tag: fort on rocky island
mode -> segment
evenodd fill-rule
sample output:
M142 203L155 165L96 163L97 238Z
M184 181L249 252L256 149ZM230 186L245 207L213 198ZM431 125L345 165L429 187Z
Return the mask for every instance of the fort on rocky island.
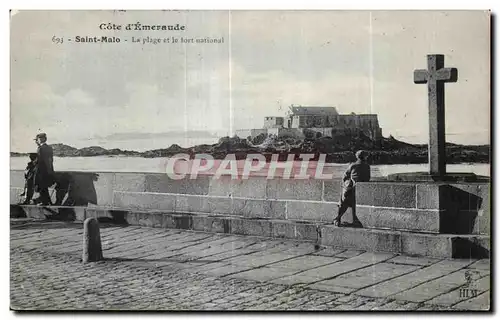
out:
M262 129L241 129L236 131L236 135L241 138L255 137L261 134L272 134L278 136L291 136L304 139L306 132L311 132L316 133L316 137L321 137L325 136L332 137L340 133L352 133L361 132L375 141L382 139L382 130L379 125L377 114L339 114L335 107L303 106L299 106L291 105L285 117L273 116L267 116L264 120L264 125Z

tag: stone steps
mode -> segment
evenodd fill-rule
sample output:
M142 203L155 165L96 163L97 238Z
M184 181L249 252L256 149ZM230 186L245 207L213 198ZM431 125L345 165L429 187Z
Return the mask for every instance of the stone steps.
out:
M182 212L216 214L248 218L256 218L307 221L315 223L327 223L332 222L338 209L338 202L299 200L258 199L252 198L220 196L162 193L114 191L112 205L126 210L130 209L143 211L152 210L160 210L166 212ZM358 206L357 215L364 228L377 228L424 232L439 233L441 213L439 210L428 209L424 210L409 208L375 208L367 206ZM352 222L352 216L349 210L342 219L347 222ZM23 191L11 187L11 195L17 195ZM11 201L11 205L16 203L21 199L12 199L17 201Z
M262 199L221 195L222 196L166 193L114 191L110 207L118 207L123 209L146 210L160 210L166 212L182 212L216 214L249 218L258 218L307 221L318 223L327 223L332 221L338 209L338 202L329 201ZM368 205L358 204L356 208L357 217L365 228L388 229L394 230L437 233L468 234L489 234L489 228L490 220L482 217L482 210L460 210L459 215L451 216L446 214L446 210L431 208L402 208L380 207ZM22 200L19 196L23 189L10 187L11 204L18 203ZM343 221L352 222L352 216L349 210L343 217Z
M338 202L301 200L259 199L240 197L159 193L114 191L113 205L120 208L138 210L160 210L166 212L182 212L216 214L248 218L276 219L280 220L307 221L315 223L327 223L332 222L338 209ZM462 219L462 224L457 224L456 216L447 215L445 210L430 208L401 208L377 207L366 205L357 205L356 210L357 216L363 227L368 228L435 233L444 233L477 234L482 233L480 228L466 230L462 225L471 225L470 219ZM459 216L467 218L470 214L477 216L477 211L461 211ZM348 213L343 217L346 222L352 222L352 214Z
M366 250L376 252L388 252L416 256L422 256L442 258L483 258L489 256L490 244L490 236L478 235L438 234L396 230L346 227L336 227L326 222L315 221L298 221L279 219L269 219L265 218L182 212L171 212L159 210L149 210L97 207L51 207L25 206L11 205L11 216L18 214L23 214L29 218L42 219L59 212L71 215L78 221L82 221L89 217L94 217L102 221L124 224L162 228L257 236L273 238L282 238L313 242L319 245L351 249Z

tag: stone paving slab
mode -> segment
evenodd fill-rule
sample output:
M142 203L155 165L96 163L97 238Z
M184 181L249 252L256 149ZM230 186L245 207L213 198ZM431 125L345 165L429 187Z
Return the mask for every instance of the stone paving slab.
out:
M488 291L489 292L485 292L480 295L476 297L462 302L454 306L456 309L463 310L488 310L490 307L490 292Z
M217 248L222 246L225 244L229 243L230 245L234 242L238 240L238 238L233 236L221 236L223 237L212 239L214 240L210 239L210 241L205 240L197 245L191 246L180 250L178 251L182 254L187 254L193 252L198 252L202 251L202 252L213 247Z
M12 240L12 243L15 244L19 242L25 244L33 244L34 246L38 246L42 244L45 245L52 245L61 243L62 239L66 240L77 239L82 237L78 237L83 234L83 230L68 229L64 230L60 230L54 231L50 230L46 232L37 233L26 238L17 240L19 239Z
M477 295L481 294L489 290L491 282L490 276L486 276L474 282L469 285L465 285L458 288L452 291L438 296L428 301L428 303L438 305L444 305L451 306L470 299L472 295L476 294ZM472 292L472 290L477 290L477 292Z
M273 268L289 269L294 270L301 271L331 264L343 260L339 258L318 256L306 255L308 256L301 256L283 261L273 263L268 265L268 267Z
M380 307L376 307L371 310L376 311L411 311L418 310L418 309L420 305L416 303L409 303L397 301L393 301L393 302L387 304ZM430 307L429 310L430 311L438 310L439 307Z
M103 250L106 250L109 254L114 255L123 256L126 251L127 256L129 257L133 256L135 252L149 252L153 251L159 247L162 247L166 249L167 245L170 249L169 243L162 234L154 234L140 239L142 241L135 241L127 243L127 245L123 245L119 243L115 243L112 245L103 243Z
M357 310L485 310L489 308L490 281L489 260L448 260L408 257L399 255L327 248L318 249L311 243L219 234L140 227L118 227L111 225L101 225L105 261L88 264L81 264L82 226L77 224L15 221L11 226L11 304L13 308L40 310L78 309L161 310ZM472 289L465 297L459 290Z
M249 254L241 257L237 257L228 259L225 259L226 262L237 265L241 265L254 267L258 267L270 264L284 260L287 260L298 256L294 254L281 253L277 252L276 253L272 253L264 254Z
M292 254L301 255L310 254L316 251L311 243L297 243L290 241L280 243L265 251L260 251L255 254L279 253L288 253Z
M313 284L307 286L307 288L314 289L331 292L337 293L350 294L356 291L358 289L353 288L338 286L334 284L332 284L326 281L322 281L322 282L313 283Z
M253 267L244 265L237 266L239 265L226 264L226 265L219 268L216 268L204 271L200 271L200 273L209 275L214 276L222 277L237 273L242 272L253 269Z
M365 296L376 297L388 297L393 295L413 288L419 285L444 276L450 273L466 267L474 261L465 261L443 260L424 268L420 269L405 275L395 278L358 291L357 294Z
M490 270L490 264L491 264L489 259L482 259L473 263L469 266L467 268L473 269Z
M200 259L205 257L218 255L219 254L229 253L230 254L234 253L235 251L244 247L248 245L248 243L243 241L229 241L222 244L214 245L199 251L194 251L190 250L190 251L185 253L185 255L191 257Z
M415 266L400 265L383 262L342 275L330 280L327 280L315 283L312 287L319 288L318 286L332 286L349 288L354 289L359 289L373 285L382 281L397 277L404 274L409 273L419 268Z
M255 254L257 255L261 254L262 256L270 252L265 250L267 250L272 249L281 244L283 244L283 241L269 239L263 238L254 238L251 240L255 240L258 239L257 241L253 241L255 242L247 247L247 248L251 250L256 250Z
M342 260L339 258L322 257L318 256L301 256L265 265L266 266L259 267L246 271L230 275L229 277L236 278L240 278L257 281L268 281L290 275L296 274L309 269L331 264Z
M428 282L426 282L413 288L397 294L392 297L398 300L403 300L417 302L423 302L447 293L457 288L467 284L467 280L465 276L466 270L460 270ZM477 271L481 277L486 275L486 271Z
M214 261L216 262L209 262L202 264L199 265L192 268L190 268L190 272L196 273L200 273L206 271L223 267L230 265L228 263L222 262Z
M241 248L233 250L228 250L224 252L208 256L212 259L218 260L220 261L231 258L236 257L244 256L246 255L255 253L257 249L250 249L247 247L243 247L245 248Z
M263 282L282 277L285 275L289 275L298 272L290 269L275 268L269 267L262 267L260 268L256 268L244 271L229 275L226 277L234 278L238 278L256 281Z
M348 250L335 248L328 247L324 247L312 253L312 255L316 255L323 256L332 257L344 252Z
M310 269L294 275L273 280L274 283L287 284L298 284L300 283L305 284L317 282L325 279L332 278L341 274L369 266L376 263L381 262L393 257L393 254L377 254L365 252L363 254L338 262L334 264Z
M364 251L354 250L339 250L343 252L341 252L335 255L336 257L345 258L349 258L357 256L363 253L364 253Z
M387 261L388 262L398 264L403 264L421 266L428 266L439 261L440 259L424 257L419 257L403 256L399 255Z

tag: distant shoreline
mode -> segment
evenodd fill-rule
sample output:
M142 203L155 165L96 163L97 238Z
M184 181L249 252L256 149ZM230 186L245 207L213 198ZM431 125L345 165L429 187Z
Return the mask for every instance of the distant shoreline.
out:
M373 141L367 137L358 135L344 137L297 140L290 138L278 137L271 141L269 137L256 137L251 141L234 137L225 137L220 139L218 143L210 145L205 144L184 148L174 144L167 148L144 151L144 152L117 149L107 149L97 146L86 147L79 149L63 144L53 144L54 156L59 157L80 157L119 156L145 158L160 158L171 157L177 154L187 154L193 157L197 154L209 154L215 159L223 159L229 154L234 154L237 160L246 159L247 154L263 154L269 162L273 154L277 154L280 161L286 160L290 154L294 154L297 160L300 154L315 154L317 159L320 154L326 154L326 163L348 163L355 160L354 151L362 149L366 150L371 154L371 164L419 164L428 163L427 145L415 145L399 141L391 137L377 141ZM462 145L447 143L447 164L472 163L490 163L490 145ZM10 152L10 157L27 157L29 153Z

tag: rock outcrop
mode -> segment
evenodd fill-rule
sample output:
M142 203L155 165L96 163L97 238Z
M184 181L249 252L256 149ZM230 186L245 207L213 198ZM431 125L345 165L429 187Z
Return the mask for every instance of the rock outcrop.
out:
M350 134L346 133L334 137L311 137L303 140L290 137L279 137L263 134L253 138L243 139L236 137L224 137L219 139L218 143L211 145L204 144L186 148L174 144L167 148L151 150L143 152L114 149L109 150L98 146L93 146L79 149L62 144L53 144L54 156L65 157L116 156L118 155L142 157L148 158L167 157L182 153L187 154L193 157L197 154L210 154L216 159L223 159L229 154L235 154L236 159L245 159L247 154L260 153L271 159L272 154L279 154L279 159L287 159L288 155L293 154L297 157L301 154L315 154L316 158L325 153L327 162L340 163L347 163L355 160L354 151L362 149L370 151L372 164L415 164L428 162L427 145L414 145L397 140L391 136L375 141L361 133ZM447 143L447 163L490 163L490 145L470 146ZM11 152L11 156L26 156L26 154Z

